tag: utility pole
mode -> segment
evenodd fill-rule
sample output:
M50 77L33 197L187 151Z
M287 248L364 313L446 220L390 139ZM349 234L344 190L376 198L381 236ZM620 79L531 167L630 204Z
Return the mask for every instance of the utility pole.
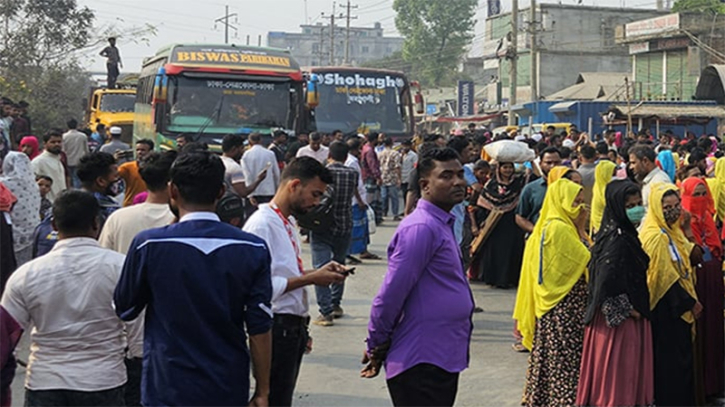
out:
M329 55L330 65L334 65L334 47L335 25L335 4L333 1L333 8L331 16L325 16L324 11L321 17L330 19L330 40Z
M512 0L511 27L510 36L511 38L507 57L510 57L510 69L508 114L508 125L511 126L516 124L516 122L513 111L513 107L516 103L517 79L517 56L518 16L518 0Z
M537 35L536 4L536 0L531 0L529 19L530 49L530 71L531 99L532 103L538 101L538 83L537 60Z
M347 0L346 29L345 48L345 52L344 63L348 65L350 61L349 57L350 45L350 19L357 19L357 17L351 17L351 9L355 9L358 7L357 5L353 6L351 5L350 0Z
M237 24L237 13L229 14L229 7L227 4L225 7L225 15L219 18L214 21L216 29L216 24L219 23L223 24L225 28L225 32L224 37L225 44L228 44L229 32L229 28L232 28L237 33L237 29L230 21L231 18L234 17L234 23Z

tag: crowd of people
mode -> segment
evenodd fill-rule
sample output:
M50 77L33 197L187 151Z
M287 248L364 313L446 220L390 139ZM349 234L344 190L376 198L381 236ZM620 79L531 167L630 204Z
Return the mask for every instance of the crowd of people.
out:
M13 350L23 331L30 330L31 351L26 374L25 405L291 405L304 354L313 350L308 323L330 328L343 314L345 279L355 272L351 265L381 258L368 251L371 235L381 222L400 222L388 247L388 271L372 305L361 375L372 379L384 368L393 405L453 405L460 373L468 366L473 312L485 311L476 305L469 285L483 283L497 289L517 289L513 328L515 352L530 352L522 403L533 406L702 405L725 390L725 350L723 260L725 204L725 146L715 137L606 133L592 137L583 133L519 135L515 132L496 135L473 128L446 136L434 133L399 142L382 134L309 133L290 138L286 132L223 136L220 156L209 152L206 145L185 134L177 138L177 151L156 151L152 140L137 140L133 147L123 142L118 128L81 132L75 119L67 121L67 130L51 129L39 140L32 134L27 112L3 101L2 140L0 181L2 301L2 402L9 404L9 384L15 369ZM503 139L526 143L537 159L524 162L500 161L483 147ZM311 244L312 264L306 267L301 254L304 242ZM318 313L311 318L309 286L314 286ZM14 118L24 116L19 133L13 131Z

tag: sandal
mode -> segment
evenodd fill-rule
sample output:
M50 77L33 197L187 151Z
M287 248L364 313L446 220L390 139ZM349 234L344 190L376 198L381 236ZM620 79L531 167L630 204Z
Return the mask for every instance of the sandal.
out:
M360 259L366 259L377 260L381 260L381 257L375 254L369 252L365 252L360 255Z
M529 350L524 347L521 342L517 342L512 344L512 348L515 352L522 353L529 353Z

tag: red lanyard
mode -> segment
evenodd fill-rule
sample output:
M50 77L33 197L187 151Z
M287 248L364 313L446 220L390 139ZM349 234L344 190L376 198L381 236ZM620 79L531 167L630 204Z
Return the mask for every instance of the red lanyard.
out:
M291 242L297 257L297 261L299 270L302 275L305 274L301 257L300 253L301 253L300 249L294 236L294 232L292 226L287 218L283 214L278 207L274 202L270 202L269 206L280 218L282 220Z

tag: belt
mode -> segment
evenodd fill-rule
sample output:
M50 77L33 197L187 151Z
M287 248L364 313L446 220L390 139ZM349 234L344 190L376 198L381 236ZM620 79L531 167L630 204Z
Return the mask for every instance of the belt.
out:
M306 316L304 317L292 314L274 314L274 323L290 327L307 327L310 321L310 317Z

